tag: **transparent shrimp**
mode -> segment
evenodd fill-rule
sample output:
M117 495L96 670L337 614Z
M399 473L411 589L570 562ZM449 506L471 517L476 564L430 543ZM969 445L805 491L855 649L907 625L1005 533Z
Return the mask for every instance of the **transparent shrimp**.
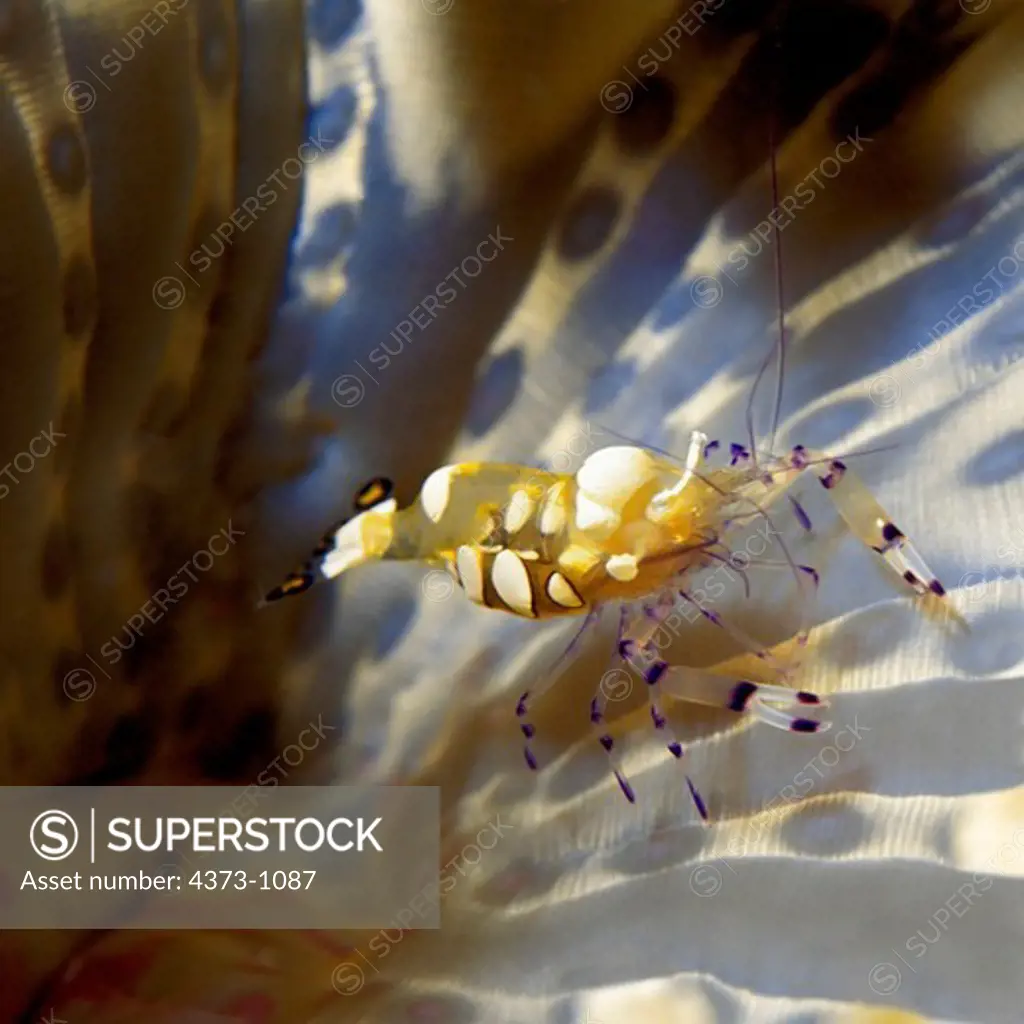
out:
M686 754L665 713L666 698L726 709L787 732L811 734L828 728L823 697L790 686L808 639L809 603L819 579L816 569L796 562L773 527L783 560L751 562L749 566L791 572L803 597L802 622L784 658L768 650L703 603L692 590L697 572L725 560L736 531L760 519L770 525L782 498L806 531L811 520L791 492L797 482L814 475L827 493L848 530L882 560L895 582L926 602L943 601L946 591L912 543L842 459L798 445L785 454L774 451L781 405L786 351L781 236L774 226L779 333L758 371L746 407L747 443L723 444L694 431L685 460L635 444L610 446L592 453L573 475L509 464L461 463L436 469L424 482L415 501L400 510L386 478L371 480L355 497L353 517L329 530L308 560L265 597L264 603L299 594L360 564L380 559L412 561L446 568L472 603L533 620L587 615L586 626L608 605L621 606L616 654L644 680L652 725L673 757L682 762ZM763 679L730 678L708 669L666 663L654 642L660 626L683 605L690 606L758 659ZM590 724L625 797L636 800L606 718L607 695L599 688L590 705ZM519 697L514 710L524 737L524 756L529 769L538 769L530 707L555 679L553 674ZM771 424L764 447L757 447L753 416L756 393L774 357L776 378ZM708 821L707 805L687 774L685 780L700 818ZM770 182L777 205L778 188L772 125ZM728 465L712 466L717 451L728 458Z
M784 456L753 455L753 448L730 446L731 465L709 469L707 458L720 446L695 432L684 465L638 446L612 446L595 451L571 476L507 464L465 463L443 467L427 478L415 502L400 510L387 480L373 480L356 495L355 516L329 531L308 561L265 598L266 603L303 592L319 580L331 579L358 565L378 559L416 561L445 567L473 602L490 609L532 619L590 615L610 604L623 606L616 652L646 681L652 724L675 759L685 755L663 712L666 693L678 700L724 708L790 732L814 734L829 724L816 715L828 706L818 695L786 686L793 670L702 603L690 592L695 573L721 559L733 531L758 517L771 522L772 510L807 473L817 477L849 530L881 559L897 583L926 600L942 600L946 591L905 535L843 461L797 446ZM652 641L659 627L680 602L688 603L760 658L774 682L727 679L705 670L665 662ZM604 717L604 694L596 694L589 715L624 795L635 800ZM538 768L528 707L540 691L522 693L516 707L529 768ZM817 570L794 561L783 544L784 561L763 564L791 572L805 594L817 585ZM696 809L706 820L707 806L687 776Z

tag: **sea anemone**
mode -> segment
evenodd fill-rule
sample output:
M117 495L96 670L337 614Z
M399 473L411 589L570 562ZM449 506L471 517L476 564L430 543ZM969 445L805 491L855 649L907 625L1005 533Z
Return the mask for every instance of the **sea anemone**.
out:
M997 0L912 5L695 3L540 0L492 10L458 0L320 0L303 20L299 5L174 4L148 9L119 2L94 13L18 2L0 13L5 215L2 433L10 462L0 502L3 767L6 784L252 784L310 721L324 722L324 738L281 782L440 785L443 878L453 878L440 931L7 933L0 943L9 978L0 1005L10 1018L83 1021L621 1021L1016 1020L1024 993L1010 950L1020 948L1024 836L1019 705L1024 440L1019 412L1024 220L1020 202L1022 13ZM947 614L931 614L845 531L818 488L785 529L819 577L799 687L830 696L832 732L793 737L724 712L672 710L712 816L710 829L697 819L679 766L656 740L639 689L614 659L611 614L565 657L573 633L471 606L446 574L409 565L369 565L291 604L257 608L259 595L313 545L368 478L390 476L403 502L443 462L486 459L576 469L589 452L622 439L684 454L691 429L744 445L751 386L779 334L779 298L787 329L777 448L803 444L847 459L923 552L947 587ZM735 585L715 610L767 644L782 644L799 623L788 592ZM637 803L624 801L588 725L588 699L610 671ZM712 666L739 655L734 639L707 621L684 628L664 650L667 660ZM535 715L538 772L524 766L515 699L556 674ZM152 597L190 562L195 579L156 615ZM764 437L776 397L762 384L754 424Z

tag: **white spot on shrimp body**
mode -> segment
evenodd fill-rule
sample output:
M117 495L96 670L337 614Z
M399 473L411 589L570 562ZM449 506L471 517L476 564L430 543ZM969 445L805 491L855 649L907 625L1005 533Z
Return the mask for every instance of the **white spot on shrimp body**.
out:
M474 546L464 545L459 548L456 555L456 566L461 583L469 599L477 603L482 603L484 592L484 585L481 554Z
M591 499L581 492L576 495L575 523L578 529L591 535L596 539L601 539L612 535L620 524L620 516L616 510Z
M588 457L576 474L576 481L581 493L598 504L617 510L621 510L634 494L657 475L658 469L654 459L643 449L631 446L614 446L599 450Z
M553 572L546 583L546 591L549 597L554 603L566 608L577 608L582 607L584 603L571 584L560 572Z
M608 558L605 567L609 576L621 582L628 582L634 580L640 572L637 559L634 555L626 554L618 554Z
M567 484L563 481L552 486L545 497L539 521L540 534L550 537L560 533L565 527L568 518L567 501Z
M424 512L434 523L439 523L449 502L455 466L445 466L433 472L425 481L420 491L420 502Z
M524 561L513 551L504 548L495 558L491 570L491 580L499 597L510 608L523 615L533 616L533 590L529 574Z
M506 532L510 535L515 535L526 525L536 509L536 503L527 491L520 489L513 494L505 511L504 524Z

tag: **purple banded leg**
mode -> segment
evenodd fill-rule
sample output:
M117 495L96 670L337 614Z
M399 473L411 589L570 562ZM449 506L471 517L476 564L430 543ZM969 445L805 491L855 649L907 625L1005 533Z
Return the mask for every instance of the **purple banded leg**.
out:
M557 680L558 676L554 672L550 672L543 683L535 690L525 691L518 700L515 711L521 732L525 739L524 748L524 757L528 767L532 770L538 770L538 762L529 742L534 739L536 732L535 726L528 720L530 703L545 694Z
M590 709L590 720L598 741L608 756L613 772L621 790L627 799L634 804L636 800L635 793L626 776L621 758L616 748L614 739L608 730L605 718L605 711L608 699L602 683L598 688L598 692L591 702ZM620 612L617 634L617 649L621 651L627 615L627 607L623 605Z
M529 703L543 695L558 681L557 670L566 659L570 657L586 631L594 622L599 614L597 609L590 609L583 623L566 649L553 664L546 674L544 683L535 690L527 691L522 694L517 702L515 714L525 740L524 747L524 758L529 768L534 771L538 769L538 762L530 744L536 734L535 726L528 720L529 712Z
M521 695L516 706L516 716L520 724L520 729L526 741L524 745L524 758L529 768L535 772L538 768L538 763L536 757L531 748L530 741L535 737L535 728L532 723L525 720L528 713L528 707L527 703L531 695L529 690Z
M625 774L620 755L615 745L615 741L608 729L604 714L607 701L607 696L600 687L598 693L592 700L590 706L590 721L598 741L608 756L613 772L622 792L630 803L636 803L635 793Z
M684 757L684 748L661 709L663 698L660 681L665 674L671 670L667 663L658 657L656 650L648 650L627 636L620 641L619 650L621 656L642 674L646 687L653 727L664 736L667 749L678 761ZM684 777L695 807L702 821L707 825L709 818L706 804L687 773Z

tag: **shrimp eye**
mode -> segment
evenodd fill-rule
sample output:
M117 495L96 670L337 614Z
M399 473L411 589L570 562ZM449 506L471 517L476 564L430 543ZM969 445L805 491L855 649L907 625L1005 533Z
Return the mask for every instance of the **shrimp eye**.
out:
M390 498L393 492L393 482L385 477L376 477L364 485L357 493L354 498L353 504L356 512L362 512L373 507Z

